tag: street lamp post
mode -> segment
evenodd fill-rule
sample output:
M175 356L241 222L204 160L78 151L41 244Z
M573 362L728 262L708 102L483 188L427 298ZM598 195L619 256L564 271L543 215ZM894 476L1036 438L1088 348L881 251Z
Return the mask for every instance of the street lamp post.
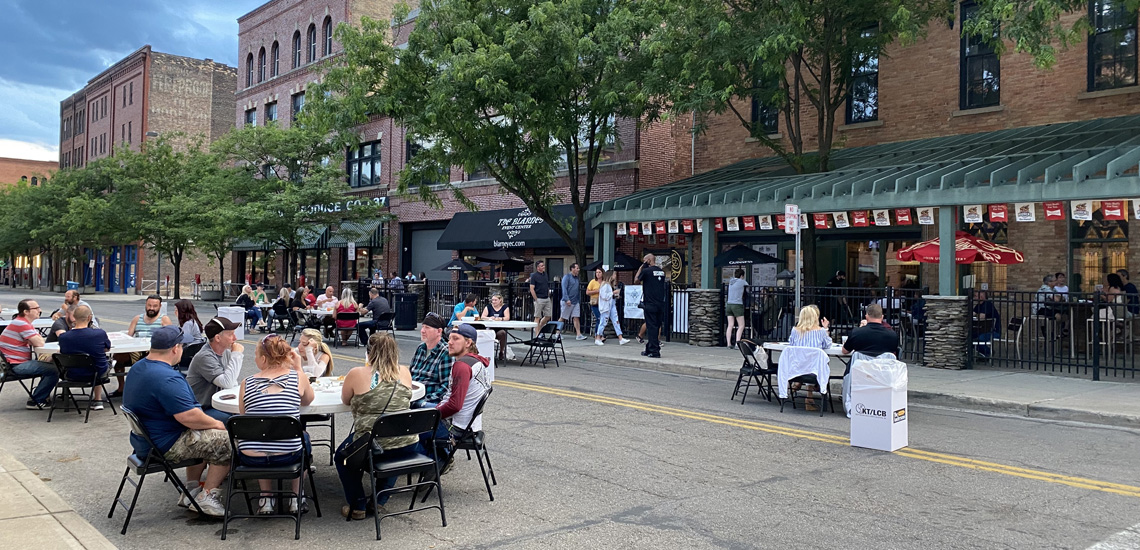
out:
M156 263L156 289L155 293L161 295L161 291L160 287L161 281L161 253L155 247ZM159 133L154 131L148 131L143 135L146 137L155 138L159 137ZM136 286L136 291L139 289Z

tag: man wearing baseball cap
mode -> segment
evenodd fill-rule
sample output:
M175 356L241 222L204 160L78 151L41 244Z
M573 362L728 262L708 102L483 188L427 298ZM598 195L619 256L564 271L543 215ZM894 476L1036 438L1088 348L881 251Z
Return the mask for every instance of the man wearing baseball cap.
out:
M215 317L205 324L204 332L209 342L192 359L187 371L186 379L206 414L224 423L231 415L213 408L212 403L213 395L219 390L237 387L244 354L244 347L237 342L235 330L241 325L224 317Z
M444 331L447 325L447 319L434 312L429 312L423 320L420 331L422 343L417 347L409 367L414 381L424 384L426 397L412 404L413 408L421 408L432 407L441 402L448 389L454 359L448 354L448 343L444 337Z
M464 323L452 329L448 338L448 354L454 361L451 371L451 381L447 393L437 407L443 420L440 424L434 437L438 441L450 441L450 431L459 432L471 424L472 430L481 431L481 418L472 419L474 409L490 387L487 371L489 359L479 355L476 344L478 337L476 329ZM437 446L424 445L440 464L443 473L450 469L452 455L447 451L440 453L433 453Z
M186 485L190 490L190 495L183 495L177 503L181 506L188 505L187 497L193 498L204 513L213 516L224 516L224 508L219 500L219 488L229 471L230 449L227 432L223 423L205 414L187 382L173 366L179 363L182 353L182 330L176 326L166 326L154 330L151 335L151 348L148 356L136 362L127 374L122 408L134 413L153 441L158 452L171 462L179 462L191 459L202 459L209 465L205 482L199 483L205 464L186 468ZM136 456L145 457L151 450L145 439L132 432L130 440Z

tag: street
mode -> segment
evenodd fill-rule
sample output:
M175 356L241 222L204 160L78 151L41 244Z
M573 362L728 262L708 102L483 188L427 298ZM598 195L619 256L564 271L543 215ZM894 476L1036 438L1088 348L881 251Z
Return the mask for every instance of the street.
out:
M847 445L848 422L841 415L784 409L751 395L745 405L729 400L732 383L573 360L560 368L521 367L513 362L496 370L495 392L486 409L484 427L497 478L494 502L489 502L476 462L462 461L443 479L448 526L443 528L432 510L383 521L384 543L375 543L372 521L346 523L340 516L341 490L325 449L314 449L322 518L310 511L302 523L302 540L330 548L357 548L375 544L422 548L809 548L1086 548L1140 522L1140 473L1136 469L1140 431L913 406L909 412L910 447L891 454ZM121 548L187 548L218 544L221 521L201 519L175 506L176 492L158 476L148 477L126 537L119 534L124 512L106 518L129 451L127 421L108 410L92 413L91 423L60 411L48 425L45 412L23 410L26 395L14 384L0 395L0 445L33 470L75 510ZM274 548L292 542L292 522L279 520L236 520L231 526L228 544L245 548ZM122 330L142 305L137 300L91 301L105 330ZM334 349L336 375L362 363L363 347ZM400 337L401 362L410 360L415 344L409 331ZM251 345L259 335L248 335L244 376L255 371ZM337 418L338 440L346 435L352 418L344 413ZM203 323L214 314L210 304L197 304ZM58 299L40 298L47 312ZM7 307L16 295L5 291L3 302Z

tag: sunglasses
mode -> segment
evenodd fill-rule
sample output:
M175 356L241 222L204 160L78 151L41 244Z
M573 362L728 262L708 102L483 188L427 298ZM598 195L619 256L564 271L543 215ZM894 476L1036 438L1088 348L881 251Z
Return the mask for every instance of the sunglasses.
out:
M260 346L264 349L266 346L268 341L275 338L279 338L279 335L275 333L270 333L263 337L260 342Z

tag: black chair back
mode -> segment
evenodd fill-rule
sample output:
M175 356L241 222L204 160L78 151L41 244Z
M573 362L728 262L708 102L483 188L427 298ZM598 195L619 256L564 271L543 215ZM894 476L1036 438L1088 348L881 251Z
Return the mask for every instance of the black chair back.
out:
M208 342L202 342L194 344L184 346L181 360L178 366L177 365L178 370L185 372L189 367L192 360L207 343Z
M376 322L386 327L390 325L394 320L395 316L394 312L389 311L381 314L376 318Z
M131 432L143 438L151 448L152 453L156 451L157 447L154 443L152 438L135 413L125 406L120 405L120 409L126 417L130 426Z
M1015 333L1021 329L1024 323L1026 317L1011 317L1007 325L1007 330L1010 332Z
M372 431L372 438L383 438L418 434L435 431L440 419L440 414L437 408L426 408L388 413L379 417L374 424Z
M254 441L277 441L301 438L304 431L304 428L299 419L286 415L236 415L229 418L226 422L226 427L231 440Z
M57 353L52 356L53 360L59 371L61 380L74 380L78 379L71 373L77 369L86 369L92 371L90 380L93 380L96 376L97 368L95 358L85 353L69 354Z
M288 304L288 300L279 299L273 303L272 310L277 316L287 316L289 312Z
M751 368L760 369L765 367L760 364L755 355L758 345L750 340L743 339L738 342L737 348L743 356L744 366Z
M465 432L472 432L472 426L477 418L481 416L484 407L494 388L489 386L483 396L481 397L473 411L471 418L468 424L464 429Z
M335 319L339 321L346 321L350 320L355 322L359 320L360 314L356 312L340 312L336 314Z

